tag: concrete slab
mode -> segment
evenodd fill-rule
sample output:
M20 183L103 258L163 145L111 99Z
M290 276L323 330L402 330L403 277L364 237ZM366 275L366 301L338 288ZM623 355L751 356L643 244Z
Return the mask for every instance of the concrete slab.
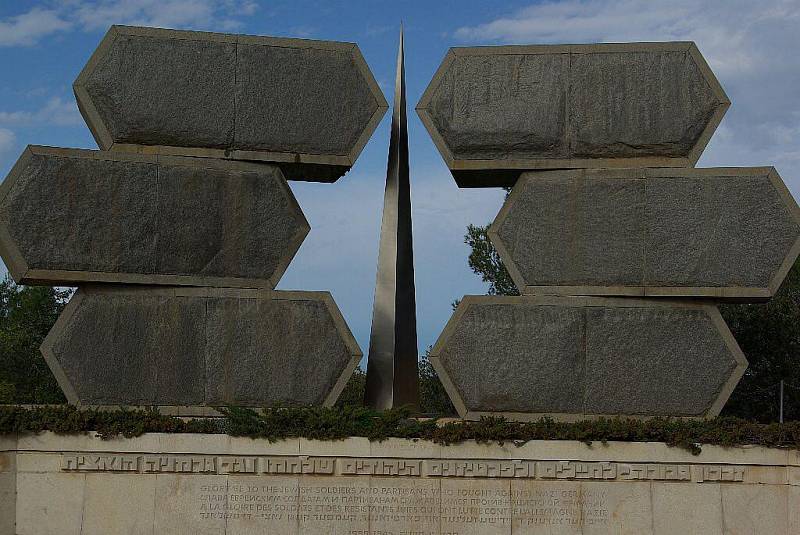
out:
M697 297L761 301L769 299L777 291L800 252L800 210L774 167L752 168L582 170L532 172L523 174L487 233L519 289L524 294L559 295L609 295Z
M288 179L333 182L344 174L353 164L389 106L355 43L209 33L123 26L112 26L73 86L79 107L99 146L104 150L266 161L278 163Z
M545 415L566 421L601 416L643 416L709 417L717 415L746 368L747 362L715 307L710 305L656 300L585 297L465 296L432 350L430 358L461 418L474 419L495 413L519 420L533 420Z
M416 107L419 115L460 187L511 186L522 171L536 169L626 167L693 167L730 103L694 43L687 42L574 45L546 45L451 48Z
M274 287L311 229L278 167L271 165L192 158L129 155L108 152L28 146L0 189L0 252L16 282L26 284L71 285L88 282L239 287Z
M329 294L322 292L287 292L201 288L184 290L171 288L83 286L73 298L42 345L42 352L70 402L81 405L208 406L236 405L261 407L280 406L333 405L361 357L361 352Z

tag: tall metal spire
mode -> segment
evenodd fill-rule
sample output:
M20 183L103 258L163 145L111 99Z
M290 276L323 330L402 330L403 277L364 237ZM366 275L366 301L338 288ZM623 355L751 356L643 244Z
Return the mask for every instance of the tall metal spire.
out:
M408 405L417 407L419 402L417 337L412 232L404 62L403 29L401 25L386 181L372 324L368 360L365 403L372 408L384 409Z

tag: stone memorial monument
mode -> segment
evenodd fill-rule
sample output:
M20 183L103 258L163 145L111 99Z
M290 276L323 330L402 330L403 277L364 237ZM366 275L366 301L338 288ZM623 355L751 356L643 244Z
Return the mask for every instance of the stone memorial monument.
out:
M774 168L692 168L730 103L694 43L664 43L451 48L416 108L460 187L514 186L488 233L522 297L469 296L464 298L431 352L431 361L461 417L501 414L523 420L547 415L566 420L615 415L699 417L717 416L747 367L746 360L713 303L720 300L763 301L773 296L800 253L800 210Z
M79 287L41 348L71 404L156 406L181 414L204 414L220 404L275 407L333 404L362 354L329 293L274 290L310 228L285 179L333 182L349 169L388 106L354 44L120 27L113 27L74 85L78 103L102 151L28 147L0 188L0 254L17 282ZM714 304L721 300L765 301L774 294L800 250L800 211L773 168L693 169L729 102L694 45L687 43L466 48L451 50L417 108L460 187L514 186L489 233L522 295L464 297L432 352L431 360L462 418L501 414L521 421L545 415L570 421L603 415L703 417L717 415L748 364ZM47 432L0 436L0 535L140 535L524 535L531 534L702 535L800 533L800 452L789 449L705 446L693 453L658 442L583 442L561 440L444 444L408 439L323 441L297 438L269 441L220 434L158 433L106 440L96 434L62 435ZM415 400L416 341L403 44L401 32L373 321L367 403L381 409Z
M80 287L42 346L44 356L71 404L99 406L154 406L182 414L197 414L225 404L262 407L333 404L361 358L360 350L329 293L273 290L310 228L285 179L333 182L350 168L388 106L355 44L113 26L73 86L80 109L102 151L28 147L0 188L0 252L16 282Z

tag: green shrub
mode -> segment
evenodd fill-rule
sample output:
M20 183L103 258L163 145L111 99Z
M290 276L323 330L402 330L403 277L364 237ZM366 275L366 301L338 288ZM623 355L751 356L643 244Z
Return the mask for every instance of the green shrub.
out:
M179 433L221 433L271 441L299 437L322 440L337 440L353 436L378 441L391 437L428 440L445 445L471 440L483 443L513 443L519 445L532 440L573 440L587 443L613 441L648 442L662 442L698 453L701 445L739 446L744 445L800 449L800 422L765 424L729 417L706 420L680 420L665 418L640 419L620 418L589 420L571 423L559 422L546 418L527 423L512 422L500 417L488 417L476 422L455 421L441 422L434 419L413 418L409 410L372 411L363 407L295 408L263 410L235 407L220 408L221 418L184 419L162 415L157 410L81 410L65 405L29 409L16 406L0 406L0 435L32 433L50 431L62 434L75 434L94 431L104 438L137 436L150 432Z

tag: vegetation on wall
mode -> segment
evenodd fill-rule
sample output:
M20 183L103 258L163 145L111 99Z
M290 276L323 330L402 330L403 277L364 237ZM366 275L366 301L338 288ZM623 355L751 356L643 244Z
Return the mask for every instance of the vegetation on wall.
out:
M546 418L530 423L511 422L501 418L484 418L476 422L412 418L408 410L372 411L362 407L306 408L276 409L259 411L245 408L220 408L223 418L186 420L162 415L153 410L110 411L80 410L64 405L30 409L14 406L0 406L0 436L51 431L61 434L73 434L94 431L104 438L133 437L149 432L186 433L213 433L275 441L280 439L302 437L321 440L336 440L351 437L365 437L376 442L388 438L423 439L446 445L472 440L484 443L510 443L521 445L530 440L573 440L588 443L614 441L658 441L699 453L702 445L733 446L751 444L773 447L800 449L800 422L780 424L761 424L734 418L689 421L660 418L644 420L618 418L591 420L572 423L557 422Z

